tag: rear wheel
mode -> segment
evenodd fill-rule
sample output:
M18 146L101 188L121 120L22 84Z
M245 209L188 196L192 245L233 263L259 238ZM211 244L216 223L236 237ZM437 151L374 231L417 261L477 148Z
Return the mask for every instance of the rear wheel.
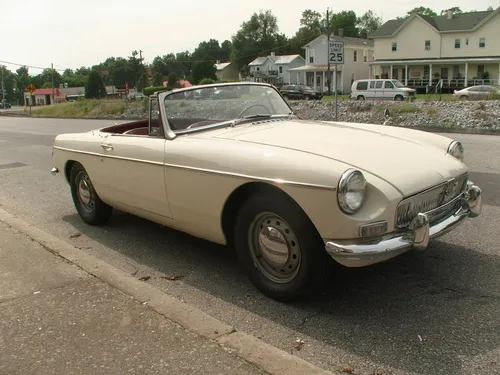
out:
M405 98L401 95L396 95L395 98L396 101L403 101L404 99Z
M311 99L310 95L307 95L307 93L304 97L305 100L310 100Z
M315 291L325 284L332 271L333 261L326 251L322 240L312 223L298 206L286 196L275 194L265 196L255 195L245 202L239 213L235 227L235 245L239 260L253 284L264 294L275 299L285 301L297 298L307 291Z
M357 98L357 100L360 100L364 101L365 99L366 98L362 95L359 95Z
M83 221L91 225L98 225L106 223L110 218L112 214L113 208L102 201L97 194L89 177L87 172L81 164L76 163L71 167L70 180L70 186L74 205Z

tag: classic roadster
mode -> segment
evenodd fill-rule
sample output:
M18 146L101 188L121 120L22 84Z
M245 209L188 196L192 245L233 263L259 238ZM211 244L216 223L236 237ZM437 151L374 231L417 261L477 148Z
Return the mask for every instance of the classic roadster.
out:
M91 225L105 224L115 208L216 243L232 246L250 279L261 292L275 299L288 300L326 284L328 277L338 264L350 267L361 267L384 261L412 249L426 249L430 240L448 232L466 219L480 214L482 206L481 190L468 179L468 169L463 162L464 150L460 142L431 133L383 125L305 120L299 118L274 86L261 83L227 83L198 86L157 93L149 97L149 118L75 134L60 134L54 140L52 174L62 173L68 183L77 212L85 222ZM232 89L237 94L226 97L212 95L215 89Z

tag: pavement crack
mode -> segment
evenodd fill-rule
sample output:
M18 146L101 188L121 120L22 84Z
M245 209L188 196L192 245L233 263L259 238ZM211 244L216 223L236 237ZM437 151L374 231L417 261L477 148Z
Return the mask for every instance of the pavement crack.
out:
M301 320L298 324L299 327L303 327L309 320L318 315L319 315L319 312L315 312L301 319Z

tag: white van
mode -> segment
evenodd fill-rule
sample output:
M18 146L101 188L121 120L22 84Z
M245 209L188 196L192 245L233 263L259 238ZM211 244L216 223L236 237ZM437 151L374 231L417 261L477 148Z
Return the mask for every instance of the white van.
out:
M395 79L361 79L353 82L351 89L350 99L363 100L369 99L376 100L394 100L399 101L411 99L415 99L416 95L416 90L406 87L399 81Z

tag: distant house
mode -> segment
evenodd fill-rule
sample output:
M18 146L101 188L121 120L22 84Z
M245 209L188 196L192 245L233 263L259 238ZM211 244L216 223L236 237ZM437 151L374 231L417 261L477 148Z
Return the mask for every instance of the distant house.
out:
M24 92L25 101L25 105L41 105L47 105L56 103L65 100L65 96L61 94L60 90L57 88L51 89L53 88L41 88L35 90L32 95L28 92Z
M234 63L229 62L225 62L221 63L218 59L215 65L216 69L216 75L218 80L221 81L236 81L240 80L240 75L239 71L237 67Z
M341 28L338 36L330 35L330 41L340 41L344 43L344 64L337 65L337 70L336 75L334 64L330 63L330 79L332 92L334 92L335 82L335 76L337 80L337 91L341 93L349 93L353 81L357 79L369 78L370 70L369 62L373 60L374 48L374 44L372 40L360 38L344 37ZM310 42L304 46L306 59L306 65L289 70L294 83L304 84L324 92L328 91L328 54L327 35L323 34Z
M374 32L375 59L372 63L374 77L399 79L404 84L418 89L440 84L449 90L477 84L498 84L500 79L500 6L496 10L492 10L454 14L452 9L437 17L414 14L404 19L389 20Z
M257 82L266 82L277 85L295 83L290 73L291 69L302 66L306 63L303 57L298 54L290 55L277 55L273 52L268 56L258 57L248 64L252 81Z

